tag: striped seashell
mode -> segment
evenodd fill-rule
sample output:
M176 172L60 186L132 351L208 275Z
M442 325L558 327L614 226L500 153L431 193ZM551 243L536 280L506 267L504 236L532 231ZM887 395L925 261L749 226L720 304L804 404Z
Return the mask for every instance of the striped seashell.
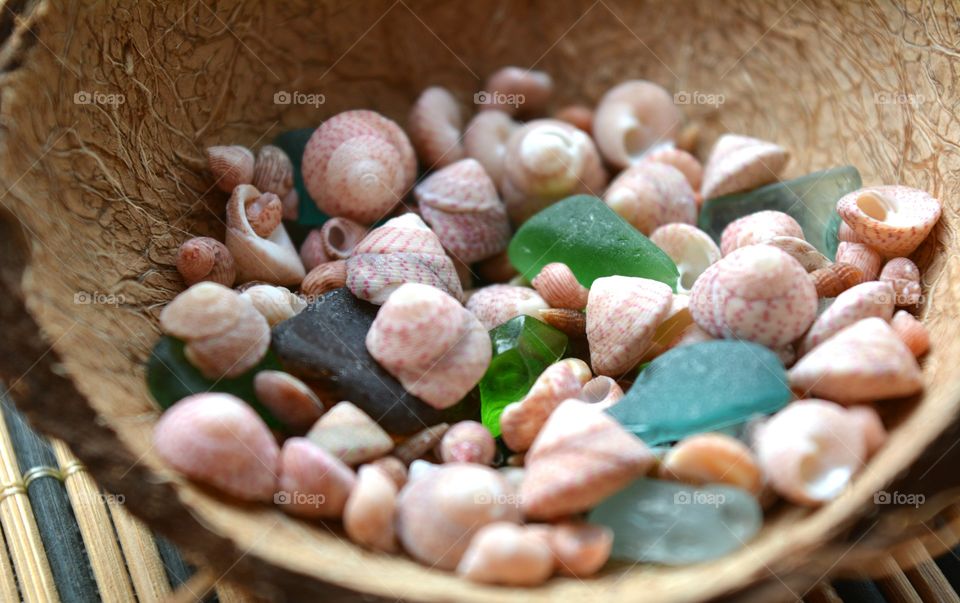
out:
M581 338L586 338L586 317L583 311L564 308L547 308L539 310L538 318L547 324L561 331L570 337Z
M281 451L280 464L279 494L288 494L274 498L282 511L289 514L314 519L337 519L341 517L351 492L356 484L356 474L346 465L333 455L305 438L293 437L285 441Z
M592 134L592 127L594 116L593 110L589 107L581 105L569 105L557 110L554 114L552 118L569 123L588 134Z
M556 262L545 265L531 283L533 287L546 302L553 308L564 308L576 310L581 310L586 307L589 292L587 288L580 284L576 277L566 264Z
M795 219L782 212L771 210L764 210L740 218L732 222L725 227L721 235L721 252L726 255L737 249L750 245L765 243L774 237L788 236L803 240L804 236L802 229Z
M680 274L677 291L681 293L688 293L701 274L711 265L719 261L722 256L720 249L709 235L692 225L679 223L672 223L659 226L650 236L650 240L668 255L677 267Z
M299 379L283 371L263 370L256 373L253 381L254 391L258 400L275 416L283 423L297 433L305 433L318 420L325 410L324 405L315 393Z
M704 200L710 199L737 192L750 190L777 180L789 158L789 152L777 144L754 138L733 134L724 134L717 140L705 165L701 192Z
M926 192L921 190L899 185L865 187L847 194L838 201L836 208L842 219L853 231L860 240L886 257L908 256L924 241L941 216L941 202Z
M863 319L840 331L808 352L787 374L792 388L807 395L815 395L846 405L864 403L916 394L923 389L922 375L914 355L883 318L872 317Z
M363 224L370 224L388 214L402 199L414 182L417 168L415 154L407 136L394 122L372 111L357 110L339 113L319 126L309 140L304 151L301 167L305 186L319 209L330 216L342 216Z
M411 393L438 409L446 408L457 403L477 384L489 365L492 354L492 346L487 331L477 318L452 297L437 288L417 283L408 283L399 287L386 301L380 309L366 336L366 346L369 353Z
M504 169L501 189L508 213L512 221L519 224L542 209L568 196L581 193L599 195L607 183L607 176L595 146L589 135L567 123L551 119L539 119L527 123L513 133L508 141L503 163Z
M190 286L202 281L211 281L228 287L232 286L236 278L236 267L234 258L227 247L218 240L208 237L195 237L185 241L179 248L176 260L176 266L185 283Z
M802 266L785 252L767 245L750 245L736 250L708 268L695 283L690 295L690 309L694 319L699 326L714 337L742 339L759 343L773 349L781 348L801 336L814 321L819 303L815 286Z
M504 161L508 141L512 135L521 125L504 112L496 110L488 110L477 113L467 126L463 136L463 142L466 155L479 161L498 189L502 189L504 170Z
M489 430L482 424L476 421L467 420L456 423L447 430L437 448L437 453L443 463L473 463L483 465L488 465L492 464L497 451L497 446Z
M263 238L269 237L282 220L282 203L275 193L264 192L257 198L246 205L247 220L256 235Z
M846 242L863 243L857 236L855 232L845 222L841 221L837 233L838 242Z
M548 543L537 530L507 522L495 522L482 527L472 538L469 545L456 569L457 574L477 583L519 587L534 587L542 584L550 577L554 568L554 556Z
M476 96L481 111L493 109L505 112L509 114L520 113L528 116L542 114L553 91L553 81L548 73L520 67L508 66L500 69L489 76L485 84L484 91Z
M688 152L671 146L667 146L652 150L643 156L643 161L667 164L677 169L684 175L693 191L698 192L701 186L703 177L703 168L698 159Z
M283 321L296 315L306 307L306 303L298 296L285 288L271 285L255 285L245 289L240 295L249 299L257 310L264 316L271 328Z
M841 330L865 318L874 317L890 320L894 310L894 300L893 289L888 283L870 281L855 286L839 294L834 302L815 321L801 342L798 351L803 355Z
M215 180L215 185L224 192L231 193L236 186L243 184L250 184L253 180L255 168L255 158L252 152L245 147L238 145L214 146L206 149L207 162L210 170Z
M818 296L822 298L832 298L854 286L864 282L864 276L860 268L851 264L838 262L809 273L810 280L814 283Z
M392 450L394 445L392 438L369 415L353 404L347 401L341 401L324 413L309 430L306 437L312 444L319 447L348 465L354 466L380 458Z
M472 292L466 304L466 308L478 319L485 329L490 330L517 316L526 315L539 319L539 311L548 308L548 304L532 288L498 284L484 287Z
M454 264L444 251L441 242L417 214L409 213L392 219L372 231L354 247L353 253L346 261L347 278L346 285L355 296L375 304L381 304L399 287L405 283L419 283L431 285L442 290L458 300L463 298L462 287Z
M463 159L435 172L415 187L414 193L424 220L430 225L445 248L456 258L465 263L470 263L485 259L505 250L511 235L510 227L505 208L497 194L496 187L479 162L474 159Z
M460 107L453 95L445 88L434 86L423 91L411 109L408 121L408 131L413 145L422 164L431 169L441 168L464 158L465 153L461 140L461 132L464 124Z
M252 183L260 191L273 193L277 195L279 199L284 200L293 190L294 183L293 176L293 165L285 151L275 145L264 145L257 153Z
M675 105L672 97L663 87L645 80L631 80L619 84L606 92L596 107L593 126L593 134L602 155L607 162L618 168L624 168L641 161L645 152L658 143L674 140L678 135L683 116Z
M756 496L760 494L764 484L764 477L753 453L744 443L737 439L722 433L702 433L685 438L667 452L658 469L661 478L674 480L695 485L714 484L725 484L740 488Z
M882 259L879 253L867 245L860 243L844 242L840 242L838 246L835 261L856 266L861 270L865 281L877 280L882 264Z
M280 285L295 285L300 283L306 274L299 255L282 224L278 224L267 238L258 235L249 221L247 211L248 206L256 204L262 195L256 188L250 185L240 185L235 188L226 207L226 230L225 243L233 255L237 268L237 277L240 282L255 280ZM274 198L274 194L266 193Z
M398 492L398 486L385 471L375 465L366 465L359 468L357 480L344 507L343 516L343 527L348 537L354 542L373 550L389 553L399 552L394 525Z
M871 406L862 405L850 407L846 409L847 419L853 424L855 429L857 429L863 433L866 449L868 459L874 455L885 443L887 439L887 431L877 411Z
M778 248L787 253L801 264L807 272L812 272L816 270L828 267L831 263L829 259L821 253L811 244L801 238L792 236L776 236L764 241L764 244L770 245Z
M348 258L352 253L356 245L363 239L367 232L366 227L354 221L340 217L335 217L326 221L320 230L320 237L325 256L332 260Z
M917 357L924 355L930 348L930 337L927 328L911 314L904 310L898 310L894 315L891 321L891 326L900 338L907 346L913 354Z
M679 293L673 295L669 311L666 316L657 327L647 352L641 357L641 362L647 362L672 348L683 334L695 324L689 308L689 295Z
M587 332L592 367L596 374L618 377L633 368L648 351L657 328L669 312L673 295L669 286L649 279L619 276L612 276L596 279L590 290L586 314Z
M922 293L920 282L920 271L916 264L908 258L900 257L889 260L884 266L879 277L881 281L889 282L894 288L897 306L916 306L920 301Z
M302 295L311 296L317 296L345 286L347 281L347 263L343 260L322 263L313 268L304 278L301 284L300 291Z
M612 181L603 196L604 201L619 215L645 235L650 235L657 227L671 223L693 224L696 220L697 208L694 192L683 173L674 167L665 163L649 162L641 162L626 169Z

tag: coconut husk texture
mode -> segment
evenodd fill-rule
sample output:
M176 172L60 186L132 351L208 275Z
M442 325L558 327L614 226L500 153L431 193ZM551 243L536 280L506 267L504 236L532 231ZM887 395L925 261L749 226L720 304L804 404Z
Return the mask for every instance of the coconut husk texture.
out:
M873 495L905 475L911 488L935 491L951 486L955 433L949 430L960 401L957 223L960 158L956 63L960 34L957 6L804 0L663 3L607 0L594 3L548 0L453 3L410 0L168 3L56 2L5 1L0 14L0 262L3 333L0 373L18 404L41 430L67 441L105 489L125 496L129 509L221 575L273 600L353 600L363 592L371 599L490 601L603 600L692 601L725 595L757 600L795 599L860 546L874 521ZM946 203L942 221L915 258L924 270L925 299L921 315L931 330L934 350L925 361L925 397L883 406L895 429L888 445L841 498L814 512L781 508L749 547L722 559L694 567L665 568L611 564L596 580L557 579L531 591L478 586L405 559L372 554L349 544L335 525L308 524L265 506L241 505L191 485L163 468L149 446L152 426L159 414L145 387L143 363L158 335L158 311L184 287L173 265L177 246L191 235L222 237L225 199L204 169L204 148L217 144L263 145L285 130L312 126L345 109L371 108L402 122L417 94L428 85L446 85L470 109L486 74L510 64L547 70L558 84L554 105L595 102L611 85L628 78L648 78L694 101L683 110L700 129L701 154L725 130L774 140L793 151L787 177L846 163L859 167L866 184L899 183L926 189ZM274 102L283 92L322 95L322 105Z

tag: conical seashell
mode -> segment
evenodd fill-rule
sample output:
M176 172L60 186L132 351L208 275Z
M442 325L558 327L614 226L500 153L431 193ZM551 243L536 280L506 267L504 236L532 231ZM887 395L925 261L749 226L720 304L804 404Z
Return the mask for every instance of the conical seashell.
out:
M564 308L547 308L539 310L538 318L547 324L561 331L570 337L581 338L586 338L586 316L583 311Z
M328 292L345 286L347 281L347 263L343 260L327 262L322 263L311 269L302 282L300 290L302 295L311 296L318 296Z
M581 359L567 358L551 365L540 374L527 394L520 401L507 405L499 419L504 443L511 449L518 452L524 452L529 448L552 412L566 399L579 397L584 386L592 377L590 369Z
M778 248L787 253L801 264L807 272L812 272L816 270L828 267L831 263L829 259L821 253L811 244L804 239L792 236L775 236L763 242L765 244L770 245Z
M210 170L215 180L215 185L224 192L231 193L236 186L243 184L249 184L253 181L255 160L253 153L245 147L237 145L229 146L214 146L206 149L207 162Z
M668 255L674 262L680 274L680 279L678 283L678 292L689 293L697 279L709 266L718 261L722 256L721 252L711 237L701 230L689 224L677 223L661 225L650 236L650 240Z
M873 407L869 406L854 406L846 409L847 418L863 433L866 447L867 458L872 457L885 443L887 439L887 432L879 415Z
M488 110L477 113L467 126L463 138L464 148L467 156L475 159L480 162L484 169L500 190L502 186L504 170L504 160L506 153L507 143L514 132L522 126L507 114L498 110Z
M588 134L592 134L592 128L594 117L594 111L589 107L581 105L569 105L558 110L554 113L553 118L573 125Z
M474 159L463 159L435 172L416 186L414 193L424 220L430 225L445 248L456 258L465 263L470 263L490 257L505 250L511 234L505 207L497 195L496 187L479 162Z
M394 122L372 111L356 110L341 113L327 120L313 133L305 148L301 164L304 183L310 195L320 210L331 216L342 216L363 224L370 224L388 214L401 200L412 185L416 176L416 161L412 146L406 135Z
M839 496L863 465L868 455L863 431L858 429L842 407L824 400L809 399L794 402L776 414L759 429L756 440L757 455L761 466L776 492L795 504L810 506L820 505Z
M891 321L891 326L900 338L916 357L920 357L928 351L930 347L930 337L927 328L911 314L903 310L899 310L894 315Z
M697 324L713 337L743 339L756 342L774 349L782 347L798 338L815 321L818 305L817 291L803 267L785 252L767 245L750 245L736 250L708 268L695 283L690 295L690 310Z
M394 456L386 456L370 463L370 466L377 467L392 480L398 489L404 487L407 481L407 467L401 460Z
M737 192L750 190L777 180L789 158L789 152L777 144L750 137L732 134L724 134L717 140L705 165L701 192L704 200L710 199Z
M838 263L843 263L853 265L859 268L863 275L864 281L868 281L877 280L882 263L882 259L879 253L872 248L864 244L847 242L839 242L835 260Z
M467 548L473 535L484 526L493 522L506 521L519 524L520 514L514 500L515 494L513 489L501 474L491 468L473 464L452 463L440 466L415 479L412 465L410 479L399 495L396 525L397 533L404 550L421 563L444 570L451 570L456 567Z
M244 290L240 296L250 299L256 309L264 316L270 327L296 315L306 307L304 301L284 287L269 285L255 285Z
M496 451L496 444L490 432L481 423L474 421L460 421L449 428L442 439L438 448L439 456L444 463L474 463L482 465L490 465L493 461Z
M612 378L605 376L598 376L585 383L577 397L581 400L591 404L598 410L604 410L612 406L622 398L624 393L619 384Z
M349 257L358 243L365 237L367 230L363 225L348 219L340 217L335 217L326 221L320 231L321 242L326 256L331 259L345 259Z
M641 362L647 362L674 347L676 341L689 329L695 325L692 315L689 309L689 295L680 293L673 295L669 311L666 316L657 327L648 349L641 359Z
M553 81L548 73L520 67L508 66L500 69L488 77L483 91L475 95L480 110L496 109L510 114L521 113L529 116L541 114L545 108L553 89Z
M804 236L802 229L797 221L786 213L772 210L764 210L739 218L726 226L721 235L721 251L724 256L739 248L760 243L765 243L775 237L793 237L802 240Z
M374 460L388 453L393 447L393 440L372 418L350 402L343 401L330 408L313 426L305 437L312 442L349 465L355 465Z
M268 238L263 238L256 233L248 219L247 207L257 202L261 195L255 187L248 185L240 185L234 189L226 208L227 224L225 242L236 260L238 281L258 280L280 285L298 285L305 275L305 270L298 254L282 224L276 226Z
M727 484L739 488L758 496L764 484L763 475L756 459L750 449L738 439L719 433L703 433L691 436L681 441L668 451L659 467L660 478L671 479L695 485L712 484Z
M537 586L546 581L552 573L554 566L553 554L547 542L535 532L526 527L507 522L498 522L483 526L473 537L456 569L458 574L474 582L512 586Z
M352 470L332 454L305 438L293 437L285 441L280 456L280 476L278 490L273 500L284 512L294 515L311 518L326 518L337 519L341 517L350 494L356 483L356 476Z
M478 274L482 279L490 283L504 283L519 275L517 271L510 261L508 254L504 251L478 263L475 267Z
M665 146L650 151L643 156L643 161L661 163L669 165L677 169L684 175L692 190L696 193L699 191L702 183L703 169L698 159L687 151L670 146Z
M583 310L586 306L589 292L587 288L581 285L571 270L566 264L556 262L545 265L531 283L533 287L541 297L552 308L566 308L576 310Z
M693 191L682 172L669 164L644 161L626 169L611 182L603 197L608 206L645 235L650 235L657 227L674 222L692 224L696 221L697 206Z
M297 433L304 433L315 424L324 412L324 405L314 392L305 384L294 376L281 371L265 370L257 372L253 382L254 391L258 400L278 419Z
M420 283L437 287L458 300L463 296L461 284L452 260L446 254L439 239L416 214L409 213L390 220L372 231L354 247L353 253L346 261L347 277L346 284L353 294L360 298L375 304L382 304L398 288L406 283Z
M865 318L878 317L886 321L890 321L894 308L893 288L887 283L871 281L853 287L838 295L834 303L818 317L804 337L799 347L799 354L804 355L812 349L845 328Z
M908 256L922 243L939 219L942 211L940 201L924 191L900 185L865 187L847 194L838 201L836 208L844 222L849 225L860 241L887 257Z
M394 522L398 492L397 486L387 473L374 465L365 465L359 469L357 480L343 511L343 525L348 537L353 541L368 548L393 554L399 550L394 527Z
M607 182L607 175L601 163L599 155L590 137L582 131L567 123L550 119L539 119L527 123L512 134L508 142L503 165L504 173L501 188L507 211L512 221L519 224L545 207L568 196L581 193L599 195Z
M614 536L613 532L608 526L583 523L567 522L553 525L536 524L528 525L526 529L536 531L545 541L550 548L554 558L554 568L559 574L583 578L592 576L603 566L610 557Z
M651 82L642 80L634 80L621 83L606 92L596 107L593 128L593 135L605 160L618 168L624 168L640 161L647 150L660 142L671 141L677 137L683 118L672 97L665 89Z
M461 142L461 132L463 128L463 119L460 107L453 95L445 88L434 86L423 91L411 109L408 122L408 131L413 145L422 164L431 169L438 169L460 160L466 155Z
M822 298L832 298L853 287L865 281L862 271L855 265L838 262L814 271L808 274L817 291L818 296Z
M657 327L667 315L670 309L673 294L669 286L649 279L619 276L596 278L590 290L586 315L587 335L590 351L591 364L595 373L618 377L634 367L648 350Z
M176 260L177 270L182 276L186 284L190 286L202 281L211 281L229 287L233 285L236 277L236 268L233 256L223 243L209 237L195 237L185 241L179 248Z
M547 302L532 288L498 284L486 286L472 292L466 304L466 308L477 317L485 329L490 330L517 316L526 315L539 318L539 311L548 308Z
M380 309L366 336L366 347L370 354L410 392L436 408L446 408L458 402L477 384L489 365L492 354L492 346L487 331L477 318L453 298L436 288L426 285L408 283L397 289Z
M259 191L274 193L283 201L293 189L294 184L293 175L293 165L285 151L275 145L264 145L257 153L252 183Z
M268 501L273 497L279 470L279 448L269 429L260 417L243 401L229 394L203 393L186 397L169 408L156 423L153 433L154 449L161 459L188 478L213 487L232 496L245 500Z
M318 228L313 228L307 235L301 245L299 255L307 273L320 264L331 261L325 250L322 229Z
M918 393L923 387L921 371L912 352L882 318L871 317L862 320L842 330L810 351L788 373L791 388L809 395L815 395L844 404L854 404L907 396Z
M556 408L540 432L526 456L526 471L520 493L521 508L528 519L550 519L584 511L646 473L654 461L653 455L642 441L626 431L611 417L587 403L571 398Z
M410 464L415 460L419 459L432 450L434 450L450 427L448 423L442 423L424 429L410 437L394 449L392 455L400 460L405 464Z
M893 286L897 306L914 306L919 303L922 295L920 283L920 272L916 264L908 258L901 257L892 259L885 264L879 276L880 280L888 282Z

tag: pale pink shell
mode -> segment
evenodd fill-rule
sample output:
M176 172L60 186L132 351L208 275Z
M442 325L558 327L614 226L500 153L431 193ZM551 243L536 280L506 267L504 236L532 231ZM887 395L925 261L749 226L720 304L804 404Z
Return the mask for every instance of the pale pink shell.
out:
M587 577L596 573L609 560L614 537L613 531L608 526L571 522L552 525L529 525L528 529L536 530L544 538L553 553L555 561L555 570L560 574L579 577Z
M880 280L890 283L895 293L897 306L915 306L920 302L922 295L920 280L920 272L916 264L908 258L900 257L889 260L884 266L880 274Z
M784 346L801 336L813 322L817 314L818 298L815 287L804 268L793 258L779 249L766 245L753 245L738 249L707 269L695 283L690 296L690 309L694 319L699 326L715 337L741 339L756 342L774 349Z
M281 451L280 462L280 476L278 490L274 500L284 512L308 518L340 518L349 496L356 483L356 477L353 471L333 455L304 438L295 437L286 440Z
M877 411L872 406L853 406L846 410L847 418L863 432L866 448L867 458L872 457L885 443L887 439L887 431Z
M459 422L453 425L445 432L438 446L438 452L441 460L445 463L474 463L484 465L490 465L493 461L496 454L496 444L489 430L482 423L467 420Z
M919 357L926 353L930 347L930 336L928 331L924 324L918 320L911 314L903 310L899 310L894 315L891 321L891 326L897 334L915 356Z
M870 246L886 257L908 256L923 242L939 219L942 211L940 201L924 191L900 185L888 185L863 188L847 194L837 202L836 210L862 242Z
M297 251L282 224L278 224L267 238L259 236L249 221L247 211L249 205L257 202L262 194L252 185L239 185L234 189L226 208L226 227L225 243L235 259L237 271L237 280L242 283L250 281L263 281L271 284L284 285L299 285L306 273L303 264Z
M667 146L669 147L660 148L653 150L643 156L643 160L653 162L667 164L679 170L684 175L694 192L699 192L702 183L703 171L702 165L696 157L684 150Z
M717 141L705 165L701 192L704 200L742 191L750 190L777 180L789 158L789 153L782 147L773 143L749 137L732 134L724 134Z
M525 586L530 587L540 585L550 577L554 567L554 557L549 545L537 532L526 527L507 522L498 522L484 526L475 534L457 567L457 573L474 582L512 586Z
M331 261L331 259L326 253L323 242L323 236L320 228L314 228L309 232L301 245L299 255L307 273L319 265Z
M423 91L411 109L408 124L410 138L420 160L429 169L440 168L462 159L465 155L464 149L461 143L461 131L463 127L463 119L459 105L451 93L444 88L434 86Z
M721 236L721 243L720 247L723 255L727 255L736 249L747 246L766 242L775 237L792 237L803 240L804 236L802 229L797 221L789 215L779 211L765 210L748 215L733 221L725 227Z
M517 316L526 315L539 318L539 310L548 308L546 301L532 288L509 285L497 284L484 287L472 292L465 307L477 317L485 329L489 330Z
M837 235L838 241L843 242L849 242L862 243L853 230L846 223L841 221L841 222L838 228Z
M642 162L628 168L612 181L604 194L603 198L607 205L644 234L648 235L661 225L672 223L692 224L696 221L697 209L694 193L683 173L674 167L665 163L649 162Z
M633 80L621 83L606 92L597 106L594 114L593 135L605 160L618 168L623 168L642 160L643 154L657 143L674 140L678 135L683 118L679 109L675 106L672 96L661 86L645 80Z
M332 407L313 424L306 436L313 444L322 448L348 465L356 465L374 460L388 453L393 447L393 439L373 419L362 410L348 401L341 401Z
M894 290L888 283L872 281L854 286L837 296L833 304L817 318L803 339L799 347L799 353L803 355L838 332L864 318L877 317L889 321L893 315L894 305Z
M273 414L286 425L300 433L306 432L320 417L324 411L324 406L315 393L305 384L295 377L283 371L263 370L256 373L254 380L254 390L259 401Z
M650 240L668 255L674 262L680 274L680 279L678 283L678 292L685 293L689 292L700 275L711 265L719 261L722 256L720 249L709 235L691 224L672 223L659 226L650 236Z
M343 511L343 525L345 531L352 541L372 549L392 553L398 550L394 522L398 489L396 484L386 472L377 466L367 465L359 468L357 480Z
M561 308L577 310L581 310L586 306L588 298L588 289L581 285L572 271L565 263L553 262L544 266L531 283L533 287L552 308Z
M881 267L882 259L879 253L872 248L862 243L844 242L840 242L838 248L835 259L836 263L843 263L853 265L860 269L865 281L877 280Z
M466 155L479 161L498 188L502 186L503 174L504 170L503 166L507 143L511 135L522 126L504 112L496 110L486 110L478 113L468 124L464 133L463 142Z
M367 230L363 225L348 219L340 217L334 217L327 220L320 229L321 241L326 257L332 260L345 259L350 256L358 243L365 237Z
M484 90L475 96L480 110L496 109L510 114L519 113L530 115L541 113L545 108L553 89L553 81L548 73L520 67L508 66L500 69L490 75L485 84Z

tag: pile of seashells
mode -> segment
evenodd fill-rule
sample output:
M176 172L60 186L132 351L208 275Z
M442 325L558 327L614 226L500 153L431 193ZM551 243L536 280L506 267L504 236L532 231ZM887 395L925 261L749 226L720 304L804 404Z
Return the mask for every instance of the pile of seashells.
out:
M899 185L859 188L836 201L839 246L834 262L807 240L799 222L786 213L762 208L726 224L718 241L695 225L704 203L778 182L790 154L777 144L735 134L721 135L703 165L695 156L697 126L687 125L668 91L647 81L626 81L607 91L595 108L568 105L545 118L553 84L547 74L508 66L492 75L484 87L491 99L523 99L515 104L484 103L468 123L455 96L441 87L427 88L413 105L406 130L373 110L352 110L333 116L314 130L300 159L268 144L255 153L239 145L208 148L209 167L218 188L227 193L225 241L200 236L183 242L175 263L187 286L159 315L163 334L182 343L184 357L211 385L172 404L155 425L157 454L181 475L239 500L273 502L286 513L311 520L340 520L348 539L386 554L404 551L419 562L483 583L534 586L557 574L586 578L606 564L619 533L608 525L585 521L585 514L642 477L701 487L716 484L742 489L767 509L780 497L796 505L818 506L838 496L886 439L886 430L872 402L918 394L923 388L918 358L929 350L929 333L914 316L922 295L919 267L909 259L940 217L940 202L924 192ZM751 417L749 430L694 433L669 446L649 446L610 414L645 363L673 350L718 339L748 341L773 350L784 365L794 399L770 417ZM596 196L673 261L680 277L672 283L620 274L614 265L603 278L585 279L565 262L549 262L528 281L512 265L507 249L516 228L559 201L582 193ZM370 321L348 343L349 329L316 336L356 352L357 371L375 368L399 383L422 430L399 429L356 396L319 385L332 368L293 363L263 368L281 329L334 299L369 310ZM519 316L528 316L562 332L572 342L566 356L547 366L499 416L499 429L491 430L476 410L449 422L435 419L474 398L495 354L489 331ZM330 219L301 237L290 236L302 202L312 201ZM217 386L248 378L256 405ZM309 200L293 184L300 175Z

